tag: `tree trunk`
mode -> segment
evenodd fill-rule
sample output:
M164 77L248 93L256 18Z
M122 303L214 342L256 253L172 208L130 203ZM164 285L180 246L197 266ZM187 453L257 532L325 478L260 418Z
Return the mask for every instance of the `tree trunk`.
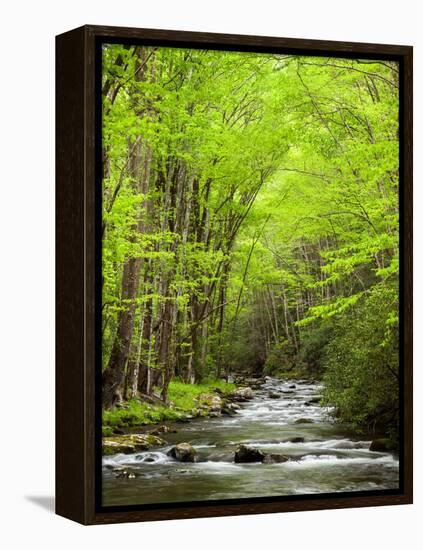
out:
M125 263L122 281L122 303L126 304L129 300L129 304L124 310L120 312L118 319L118 328L107 367L103 375L103 404L105 408L109 408L122 398L122 385L124 380L125 368L131 342L133 332L135 311L135 304L134 299L138 290L141 262L141 258L131 258Z

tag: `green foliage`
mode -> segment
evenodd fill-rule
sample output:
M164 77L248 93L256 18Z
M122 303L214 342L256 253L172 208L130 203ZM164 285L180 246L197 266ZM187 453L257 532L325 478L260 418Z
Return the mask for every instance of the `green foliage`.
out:
M113 428L110 426L102 426L102 435L103 437L107 437L113 435Z
M315 376L321 376L325 368L325 354L326 346L335 338L336 319L317 322L310 326L301 339L301 347L299 355L299 361L306 366L308 372L309 372Z
M154 424L163 421L174 421L183 418L182 413L169 407L152 405L137 399L133 399L125 403L125 408L118 408L103 411L103 426L108 427L127 427Z
M225 394L232 392L236 387L234 384L228 383L222 380L210 379L205 381L205 383L199 384L187 384L174 380L170 383L169 388L168 399L176 408L186 412L191 411L195 408L197 404L196 400L200 394L213 392L217 388Z
M198 397L202 394L209 394L214 392L217 388L224 394L230 393L237 388L234 384L225 382L224 380L210 379L201 384L187 384L173 379L169 384L168 405L161 405L153 404L137 399L132 399L125 403L123 407L103 411L103 435L111 435L112 427L127 427L153 424L165 421L176 421L185 418L187 414L198 414Z
M275 376L281 376L285 374L289 376L292 371L295 370L295 364L296 358L295 351L291 343L285 339L273 345L270 349L267 355L263 371L264 375Z
M123 349L126 341L122 390L131 387L131 363L157 377L154 382L173 407L158 407L132 399L124 409L105 411L106 425L129 425L171 419L194 409L197 395L222 382L204 382L206 378L235 372L324 376L327 402L334 405L340 418L361 425L395 427L398 320L397 304L399 261L398 212L398 65L393 62L165 48L132 47L113 44L103 47L103 133L104 159L103 198L103 368L111 370L112 349ZM126 268L135 260L140 268L125 279ZM194 386L177 381L174 376L203 383Z
M340 318L334 328L334 337L326 347L325 354L324 396L327 403L335 407L337 413L343 420L378 431L388 429L391 435L397 435L398 426L399 394L398 346L397 327L392 320L391 312L398 307L396 290L378 286L359 302L348 317Z

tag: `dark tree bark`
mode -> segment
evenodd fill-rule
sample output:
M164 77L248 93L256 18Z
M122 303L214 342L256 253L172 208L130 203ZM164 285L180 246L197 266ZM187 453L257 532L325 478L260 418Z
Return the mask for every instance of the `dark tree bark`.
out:
M124 381L125 367L129 352L134 325L135 307L135 298L138 288L141 264L141 258L132 258L125 263L122 281L122 304L128 303L124 310L120 312L118 319L118 328L107 367L103 375L103 405L106 409L112 407L121 397L122 386Z

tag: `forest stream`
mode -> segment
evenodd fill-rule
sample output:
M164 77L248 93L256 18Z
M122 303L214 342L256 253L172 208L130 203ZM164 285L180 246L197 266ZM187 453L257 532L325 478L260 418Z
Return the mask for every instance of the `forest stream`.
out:
M371 452L369 448L371 442L368 437L355 435L348 426L333 422L325 409L317 403L322 387L304 380L281 380L267 378L265 383L254 393L254 399L242 404L236 415L194 420L188 423L176 423L170 426L177 432L165 434L168 445L129 455L119 454L103 458L103 506L258 497L389 489L398 488L399 465L397 456L391 453ZM281 453L289 457L288 461L275 464L251 463L234 463L235 449L242 443L267 453ZM197 450L196 463L180 463L167 455L172 445L187 441ZM135 473L135 478L118 478L115 468L125 466Z

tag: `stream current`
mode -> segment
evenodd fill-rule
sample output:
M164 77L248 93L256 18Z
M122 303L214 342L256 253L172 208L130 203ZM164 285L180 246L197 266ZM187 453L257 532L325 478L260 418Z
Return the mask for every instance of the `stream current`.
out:
M371 440L356 436L348 426L333 422L328 411L316 402L323 387L308 381L268 379L254 394L254 398L242 404L236 415L205 419L195 419L188 423L167 424L178 431L163 435L169 444L149 451L103 457L103 505L108 506L244 498L290 495L395 489L399 487L399 468L398 457L391 453L373 452L369 450ZM249 463L245 464L234 464L234 453L240 443L259 449L265 453L280 453L290 457L289 461L276 464ZM172 446L182 442L189 442L197 450L197 461L193 463L179 463L166 454ZM118 478L113 468L124 466L136 473L134 479ZM281 398L268 397L276 392ZM298 423L302 418L313 422Z

